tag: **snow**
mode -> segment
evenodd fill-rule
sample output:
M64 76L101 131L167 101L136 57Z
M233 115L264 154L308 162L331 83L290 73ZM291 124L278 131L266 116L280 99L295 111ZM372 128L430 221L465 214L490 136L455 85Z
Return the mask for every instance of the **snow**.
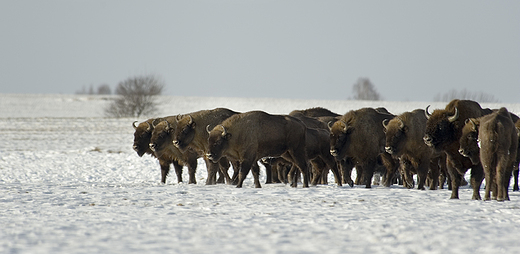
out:
M447 189L431 191L408 190L400 186L364 188L360 186L321 185L307 189L290 187L282 184L263 184L261 189L255 189L250 175L241 190L228 185L204 186L206 171L203 161L199 160L196 185L178 184L174 175L170 175L165 186L160 183L160 170L157 161L150 157L139 157L132 149L133 134L132 121L145 119L116 119L103 117L103 109L111 96L61 95L30 95L0 94L0 236L0 253L306 253L515 253L520 247L518 233L520 229L520 193L510 191L511 202L471 201L471 189L467 186L460 189L460 200L449 200L450 193ZM445 103L405 102L330 101L248 98L215 98L163 96L159 116L171 115L218 107L227 107L237 111L262 110L272 113L288 113L292 110L320 106L342 113L363 107L384 107L396 114L431 105L431 109L444 107ZM520 113L520 104L483 104L483 107L495 108L505 106L514 113ZM335 182L331 173L328 182ZM185 168L184 179L189 178ZM262 171L262 183L266 174Z

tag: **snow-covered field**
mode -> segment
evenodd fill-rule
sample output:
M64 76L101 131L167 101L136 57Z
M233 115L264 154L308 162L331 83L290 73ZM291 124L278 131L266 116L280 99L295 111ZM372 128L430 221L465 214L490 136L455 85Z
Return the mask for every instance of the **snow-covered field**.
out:
M263 184L261 189L255 189L250 175L241 190L228 185L204 186L206 172L204 162L199 161L196 185L177 184L175 175L169 177L167 185L161 185L158 162L149 157L139 158L132 149L133 135L132 121L145 119L113 119L103 117L103 108L108 101L106 97L78 95L24 95L0 94L0 253L305 253L517 253L520 249L520 193L510 191L510 202L472 201L469 187L462 187L459 200L449 200L450 193L447 189L432 191L409 190L399 186L366 188L330 185L296 189L280 184ZM396 114L433 104L431 108L443 108L446 103L400 102L326 101L242 98L209 98L164 96L158 117L218 107L227 107L237 111L262 110L272 113L287 113L294 109L322 106L342 114L352 109L383 106ZM520 114L520 104L482 104L491 108L505 106L513 112ZM334 181L331 173L329 183Z

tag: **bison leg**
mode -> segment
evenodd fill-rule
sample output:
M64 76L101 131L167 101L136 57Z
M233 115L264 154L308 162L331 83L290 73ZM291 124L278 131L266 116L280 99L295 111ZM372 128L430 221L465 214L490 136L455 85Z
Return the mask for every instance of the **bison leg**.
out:
M370 159L362 163L362 168L361 166L362 171L363 179L366 188L371 188L371 182L375 169L376 164L376 160L370 160Z
M417 170L418 182L418 189L421 190L425 190L425 182L428 174L429 166L428 168L429 163L427 162L421 162L418 166Z
M471 185L473 189L473 194L472 199L477 200L481 200L480 191L480 187L484 179L484 172L481 164L479 163L478 165L474 165L471 170L471 180L470 178Z
M439 185L439 170L438 158L434 158L429 161L429 172L427 167L426 170L428 171L427 176L428 179L430 180L429 185L429 189L432 190L436 190Z
M312 186L316 186L321 179L321 177L324 165L323 161L319 160L321 159L315 158L317 159L311 160L312 168L312 177L311 184Z
M260 161L265 168L266 174L266 180L265 184L269 184L273 183L273 174L272 165L270 163L263 160L260 160Z
M246 160L239 163L239 165L240 172L239 173L239 181L236 187L238 188L242 188L243 184L243 183L249 172L251 170L252 162L248 160Z
M342 186L342 180L341 175L338 168L338 164L336 162L333 157L331 157L323 156L326 158L322 158L325 163L326 163L327 167L328 168L332 171L335 179L335 181L338 186ZM321 177L323 177L327 178L328 173Z
M210 160L206 158L203 159L205 160L208 174L206 182L206 185L214 185L217 183L216 179L217 171L219 171L219 164L217 163L215 163Z
M218 163L219 165L218 171L219 175L219 180L218 178L217 183L224 183L224 178L226 183L230 185L232 184L232 181L228 173L228 171L230 164L226 157L224 157L220 159Z
M258 163L253 163L252 166L252 171L254 179L255 188L261 188L261 186L259 178L260 173L260 169L258 165Z
M179 184L180 182L181 184L182 180L183 165L182 165L178 163L180 162L176 161L171 162L173 163L174 168L177 178Z
M513 175L514 181L513 191L519 191L519 186L518 182L519 174L518 161L516 161L515 164L513 171Z
M520 190L518 187L518 161L513 162L515 163L513 169L513 178L514 180L513 191L517 191Z
M386 153L381 153L381 157L382 163L385 167L386 171L383 177L383 184L385 187L389 187L393 184L392 183L396 181L396 173L398 169L399 165L399 163L396 159L392 158L390 154Z
M239 162L235 161L233 161L231 162L233 169L233 175L231 179L232 179L232 185L237 185L239 180Z
M295 151L290 153L290 154L293 159L293 165L296 164L296 165L299 169L303 177L303 187L308 189L310 180L309 177L309 171L305 152L304 147L298 147L301 148L300 151ZM294 187L296 187L297 183L296 182Z
M352 167L353 169L353 164L350 160L346 159L348 160L337 160L336 163L340 166L340 170L342 177L342 182L343 184L347 184L351 187L355 186L354 185L354 183L351 177Z
M165 184L167 176L168 176L170 169L170 163L171 162L167 161L160 160L159 163L160 163L161 171L161 183Z
M187 164L188 168L189 178L189 184L196 184L196 176L197 161L197 157L193 156L191 156L188 160Z

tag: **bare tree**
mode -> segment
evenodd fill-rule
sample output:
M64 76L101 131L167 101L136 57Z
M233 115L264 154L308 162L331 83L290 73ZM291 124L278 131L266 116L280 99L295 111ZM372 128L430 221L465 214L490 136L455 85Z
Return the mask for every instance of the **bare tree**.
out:
M155 75L146 75L142 76L138 76L129 78L123 81L118 84L115 92L118 96L105 110L105 115L112 117L138 117L144 115L149 115L157 110L157 95L161 94L165 85L161 78L160 78Z
M109 85L107 84L103 84L99 86L97 90L97 94L102 95L107 95L111 94L111 89Z
M375 87L368 78L359 78L355 84L354 84L352 89L353 91L353 99L358 100L372 100L377 101L382 99L378 92L376 91Z
M448 102L454 99L473 100L479 102L498 102L500 101L493 96L493 95L480 92L468 91L470 90L465 89L458 91L454 89L451 90L443 94L438 93L438 94L434 96L433 100L435 101Z

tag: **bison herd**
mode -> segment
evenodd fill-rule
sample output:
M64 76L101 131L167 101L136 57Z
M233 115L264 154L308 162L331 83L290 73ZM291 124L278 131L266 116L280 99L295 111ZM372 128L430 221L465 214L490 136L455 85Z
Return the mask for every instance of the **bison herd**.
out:
M259 110L242 113L223 108L199 111L181 115L149 119L136 125L137 121L132 124L135 130L133 147L139 156L149 154L158 159L161 169L161 182L165 183L172 163L179 182L182 182L182 167L187 166L189 174L189 183L196 183L195 175L198 158L204 158L208 173L206 184L228 183L241 187L245 178L251 170L256 188L261 188L259 162L266 168L266 183L283 182L296 187L300 177L304 187L319 184L327 184L327 174L332 171L336 184L363 185L370 189L375 172L382 176L382 185L387 186L398 183L408 188L431 189L443 188L445 181L452 192L451 199L458 199L458 188L465 183L464 174L471 169L470 183L473 189L473 199L481 199L479 191L482 180L487 180L484 199L509 200L508 190L511 176L514 175L514 191L518 190L518 168L520 160L520 118L505 108L495 109L484 109L476 102L468 100L453 100L443 109L437 109L430 113L428 107L396 115L390 113L384 108L362 108L340 115L323 108L314 108L293 111L287 115L273 115ZM353 169L357 172L355 181L350 177ZM233 169L233 176L227 173L231 165ZM413 174L417 175L417 184L413 179Z

